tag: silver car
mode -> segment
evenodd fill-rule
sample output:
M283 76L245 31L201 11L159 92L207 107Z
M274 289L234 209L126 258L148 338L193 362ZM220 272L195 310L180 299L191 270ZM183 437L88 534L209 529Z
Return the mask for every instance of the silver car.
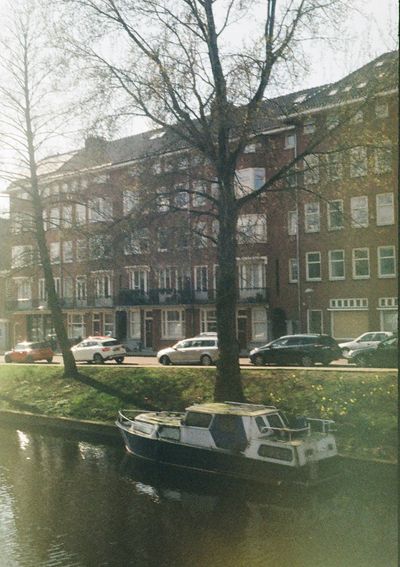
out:
M218 348L218 343L216 334L206 334L180 341L173 346L160 350L157 354L157 358L160 363L164 365L175 364L200 364L206 366L214 364L218 358L219 353Z
M367 348L372 346L376 346L383 340L392 336L393 332L377 331L375 332L368 332L364 333L357 338L351 341L340 343L339 346L342 350L343 355L348 358L350 351L352 351Z

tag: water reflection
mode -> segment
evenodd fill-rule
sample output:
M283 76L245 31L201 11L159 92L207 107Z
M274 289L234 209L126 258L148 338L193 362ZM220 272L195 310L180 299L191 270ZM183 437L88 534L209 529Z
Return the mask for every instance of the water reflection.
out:
M226 567L348 567L390 567L396 565L396 482L390 474L387 478L355 477L316 491L281 490L188 474L144 465L126 456L121 447L94 443L87 440L51 436L35 433L0 429L0 567L100 567L104 566L133 567Z

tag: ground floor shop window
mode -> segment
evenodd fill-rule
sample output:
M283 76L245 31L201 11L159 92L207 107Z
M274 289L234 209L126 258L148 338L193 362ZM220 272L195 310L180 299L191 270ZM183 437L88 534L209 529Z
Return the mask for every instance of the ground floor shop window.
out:
M131 338L140 339L141 337L141 315L140 310L130 310L129 313L129 337Z
M114 336L114 327L115 327L114 323L115 319L114 317L114 313L105 313L104 316L104 334L107 336Z
M86 329L84 319L84 315L82 314L70 313L72 314L68 314L68 337L74 339L82 338L86 336Z
M257 342L266 341L268 333L267 328L267 310L263 307L261 308L256 308L252 310L252 340Z

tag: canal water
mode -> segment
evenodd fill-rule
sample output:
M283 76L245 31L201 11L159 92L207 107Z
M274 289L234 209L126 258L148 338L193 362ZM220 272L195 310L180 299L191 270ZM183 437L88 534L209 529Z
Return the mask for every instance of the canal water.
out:
M397 567L397 503L395 474L385 472L363 474L362 469L322 489L307 491L253 486L145 467L126 455L121 445L62 435L0 428L0 567L325 567Z

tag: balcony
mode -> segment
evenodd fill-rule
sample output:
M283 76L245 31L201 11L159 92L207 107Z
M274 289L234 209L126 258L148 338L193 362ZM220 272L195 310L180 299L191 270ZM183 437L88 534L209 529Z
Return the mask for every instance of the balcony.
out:
M162 288L154 288L147 291L127 289L122 289L114 296L106 297L102 298L90 296L84 299L80 299L72 297L66 297L60 298L60 304L63 309L70 309L124 307L146 305L158 305L162 306L179 305L191 305L214 304L216 300L216 289L210 289L201 291L192 289L178 290ZM243 304L260 303L264 304L268 301L269 291L267 288L245 288L239 290L238 297L238 303ZM37 299L8 300L6 305L8 312L16 312L40 309L49 309L48 301Z

